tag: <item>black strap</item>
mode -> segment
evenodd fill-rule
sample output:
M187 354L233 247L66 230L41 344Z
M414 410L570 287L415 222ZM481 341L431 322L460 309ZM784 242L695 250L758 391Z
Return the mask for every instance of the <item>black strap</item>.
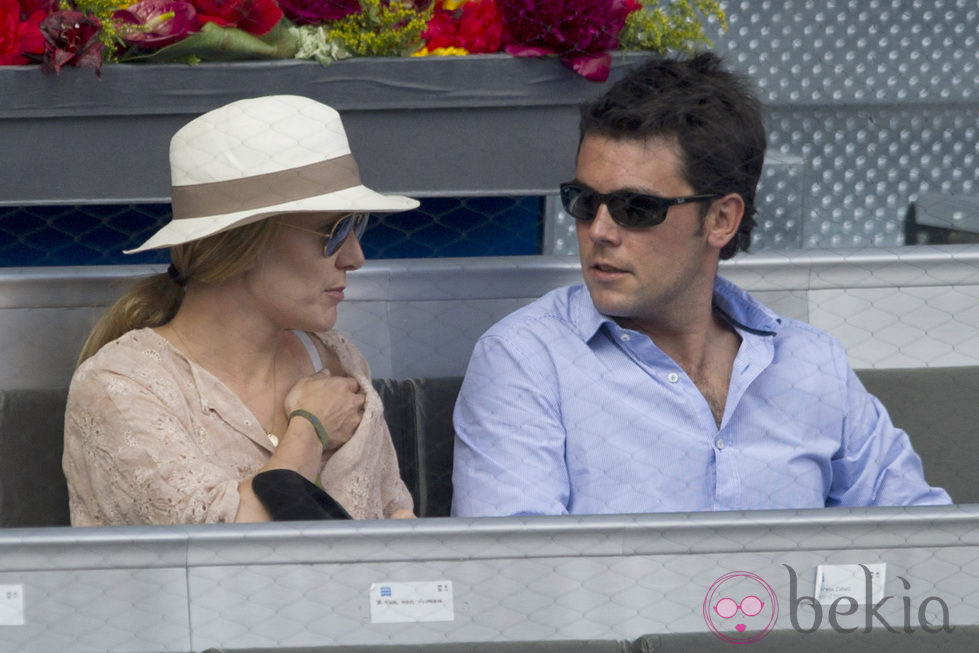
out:
M343 506L326 492L294 471L285 469L275 469L257 474L252 481L253 490L274 521L352 519Z

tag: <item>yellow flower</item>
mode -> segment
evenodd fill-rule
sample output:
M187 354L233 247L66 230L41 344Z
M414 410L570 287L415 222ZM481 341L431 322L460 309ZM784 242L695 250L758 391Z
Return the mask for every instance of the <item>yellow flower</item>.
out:
M469 0L444 0L441 4L441 8L449 11L453 11L457 9L462 5L466 3Z
M421 36L431 16L431 7L425 10L417 10L410 4L402 0L361 0L362 10L359 14L351 14L340 20L331 22L328 27L328 39L351 56L404 56L414 52L423 41Z
M704 32L704 24L712 19L718 22L722 31L727 31L726 15L718 0L674 0L664 3L659 0L640 0L643 9L629 13L624 27L618 37L620 49L629 50L644 50L665 53L671 51L691 53L704 46L711 47L711 42Z
M429 50L426 46L412 54L412 56L422 57L423 56L464 56L470 54L466 49L457 47L437 48L433 50Z

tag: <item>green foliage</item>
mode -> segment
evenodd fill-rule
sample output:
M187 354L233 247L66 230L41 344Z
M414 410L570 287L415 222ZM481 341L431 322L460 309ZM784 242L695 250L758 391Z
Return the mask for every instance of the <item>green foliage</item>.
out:
M201 30L176 43L154 51L125 57L125 61L162 62L179 62L193 65L202 61L230 61L292 58L296 52L297 42L286 26L287 21L281 20L267 35L255 36L237 28L221 27L213 23L206 23Z
M620 47L624 50L639 50L652 51L664 54L671 52L690 53L702 47L711 47L711 42L704 32L705 22L713 18L718 21L723 31L727 30L726 15L717 0L640 0L643 8L629 15L619 37Z
M423 46L421 36L432 13L432 9L418 10L411 3L394 0L387 2L380 0L361 0L362 11L326 25L324 39L333 43L324 50L335 49L339 54L347 53L351 56L406 56Z
M107 63L115 60L114 53L117 47L123 42L117 31L113 15L116 11L125 7L135 0L61 0L60 5L61 10L74 10L95 17L101 21L102 27L99 33L99 41L105 44L104 59Z
M304 25L298 26L292 25L288 29L297 42L297 50L295 55L296 59L312 59L325 66L333 62L352 57L352 53L345 49L340 42L332 38L330 28L325 25Z

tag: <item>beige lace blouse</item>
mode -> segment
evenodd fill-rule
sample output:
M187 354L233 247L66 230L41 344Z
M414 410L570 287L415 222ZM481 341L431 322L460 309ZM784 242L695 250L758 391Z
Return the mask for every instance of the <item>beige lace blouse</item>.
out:
M264 431L250 411L220 380L185 357L164 338L149 328L131 331L105 346L77 369L70 386L66 412L63 466L68 485L72 525L213 523L233 521L239 506L238 484L261 468L274 451ZM329 458L321 470L322 486L357 519L389 517L395 510L412 508L412 499L399 475L398 462L384 417L381 400L372 386L368 364L356 348L338 333L318 334L325 346L335 352L347 373L358 381L367 394L363 420L351 439Z

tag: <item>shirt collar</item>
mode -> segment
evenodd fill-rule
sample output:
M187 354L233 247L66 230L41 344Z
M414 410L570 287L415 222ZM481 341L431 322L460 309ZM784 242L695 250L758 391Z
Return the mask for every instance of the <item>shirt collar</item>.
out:
M780 317L755 299L748 293L723 277L715 276L713 305L723 318L736 327L757 335L775 335L781 323ZM595 306L585 284L578 284L572 288L571 305L574 325L583 341L590 341L605 324L613 331L620 328L612 318L600 313Z
M720 276L715 276L713 303L714 308L730 323L734 326L757 335L775 335L781 324L781 318L741 288Z
M573 285L570 301L573 324L579 335L584 342L589 342L606 323L613 330L619 327L612 318L600 313L595 306L588 290L584 284Z

